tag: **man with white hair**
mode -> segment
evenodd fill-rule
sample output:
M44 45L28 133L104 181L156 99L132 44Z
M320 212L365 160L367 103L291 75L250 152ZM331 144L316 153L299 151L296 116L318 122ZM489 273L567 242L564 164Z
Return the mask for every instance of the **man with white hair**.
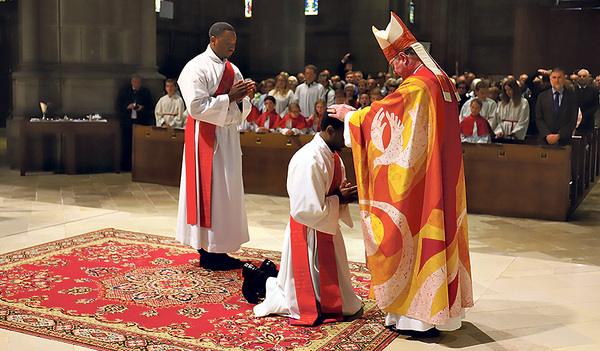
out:
M599 106L599 94L597 89L591 84L591 79L589 71L585 69L578 70L577 84L575 85L575 89L578 105L581 111L582 117L580 124L577 128L577 132L588 132L593 130L595 126L594 120L595 118L595 114Z
M346 121L345 142L353 151L367 261L371 274L371 295L385 313L385 323L389 328L402 334L422 336L435 336L441 330L447 331L460 329L464 308L473 306L472 288L467 230L465 185L458 118L458 96L450 80L396 15L392 12L391 21L383 32L372 28L376 38L395 72L403 78L402 85L383 99L360 111L353 111L347 105L332 105L328 111L335 117Z

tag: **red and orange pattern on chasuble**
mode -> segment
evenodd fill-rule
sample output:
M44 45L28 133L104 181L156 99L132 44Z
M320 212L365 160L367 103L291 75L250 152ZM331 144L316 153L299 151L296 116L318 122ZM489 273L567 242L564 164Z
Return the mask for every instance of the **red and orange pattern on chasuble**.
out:
M359 192L361 216L368 264L372 277L370 295L376 299L380 308L386 312L403 315L437 325L448 324L450 318L459 317L463 308L473 306L471 274L468 244L465 186L456 97L451 103L444 101L439 84L445 84L448 91L455 91L447 77L440 80L423 65L401 84L395 92L368 108L354 113L349 120L353 155ZM404 111L402 115L395 114Z

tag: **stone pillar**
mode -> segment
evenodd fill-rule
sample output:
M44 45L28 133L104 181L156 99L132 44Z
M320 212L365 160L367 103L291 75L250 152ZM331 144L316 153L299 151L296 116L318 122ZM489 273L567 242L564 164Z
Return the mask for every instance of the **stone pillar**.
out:
M41 116L39 101L52 103L47 117L61 117L65 115L78 119L88 114L99 113L108 118L117 118L115 103L120 88L127 83L132 74L139 73L144 79L144 85L151 89L155 102L162 94L162 82L164 77L158 73L156 65L156 17L153 0L101 0L19 0L18 41L20 45L19 57L12 75L13 85L13 111L12 122L7 123L10 164L14 168L16 158L15 143L19 136L16 122L23 119Z
M37 9L39 5L39 0L23 0L18 3L18 11L20 35L20 51L21 65L24 66L37 64L39 60L39 16Z
M258 79L272 76L274 71L280 71L284 70L293 75L304 70L305 61L305 23L303 1L263 1L253 1L253 17L249 19L251 30L250 38L252 51L251 60L251 71Z

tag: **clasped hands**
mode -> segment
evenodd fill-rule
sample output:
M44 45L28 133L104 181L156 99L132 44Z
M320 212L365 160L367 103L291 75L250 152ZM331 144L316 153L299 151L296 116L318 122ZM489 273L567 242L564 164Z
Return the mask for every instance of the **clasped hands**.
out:
M229 98L230 102L239 102L246 96L250 97L254 90L256 83L250 80L246 81L240 80L232 86L228 94L227 94Z
M139 105L132 103L127 106L127 109L131 110L140 111L144 109L144 107L143 105Z
M558 144L560 138L560 134L548 134L546 137L546 142L547 140L548 144L553 145Z
M335 193L339 196L339 204L347 204L358 200L358 193L357 186L351 186L351 183L345 179Z

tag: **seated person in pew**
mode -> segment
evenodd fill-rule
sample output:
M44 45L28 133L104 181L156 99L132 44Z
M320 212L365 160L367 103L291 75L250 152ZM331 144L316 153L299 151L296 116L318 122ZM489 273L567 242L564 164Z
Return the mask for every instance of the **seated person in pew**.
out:
M375 87L369 92L370 98L370 103L381 100L383 99L383 95L380 88L379 87Z
M491 143L494 134L488 121L483 117L480 114L483 104L479 98L470 99L470 108L471 114L460 122L461 141L469 143Z
M160 98L157 103L154 110L156 122L156 126L161 127L165 127L184 128L187 118L186 111L183 100L176 92L177 88L175 79L167 79L165 82L165 90L167 94Z
M249 303L257 303L263 298L263 302L254 307L254 314L259 317L274 314L292 318L291 324L309 326L322 322L341 321L344 316L352 316L361 310L361 300L353 290L344 242L339 222L352 226L352 221L347 203L358 200L357 188L347 183L344 165L338 154L344 146L344 123L325 114L321 122L321 132L317 133L312 140L295 153L288 165L287 188L290 199L290 220L285 231L280 270L272 262L265 260L260 268L250 263L244 264L242 294Z
M370 97L368 93L363 93L360 95L359 102L359 110L366 108L366 107L370 106Z
M482 80L475 85L475 92L474 90L475 97L470 99L479 98L483 105L481 111L479 112L481 116L485 118L489 123L493 130L497 125L497 103L493 100L489 98L489 90L490 86L488 81ZM470 110L471 102L469 99L463 106L461 110L459 115L460 121L467 117L472 114Z
M264 102L265 112L261 114L251 126L252 130L259 133L278 132L282 120L275 110L275 106L276 104L274 96L266 96Z
M298 104L292 101L289 106L289 112L283 119L280 123L279 126L282 134L290 136L291 135L308 134L310 129L307 121L305 117L300 114L300 108Z
M309 129L310 127L309 133L314 134L321 131L320 126L320 122L327 107L327 102L323 99L318 99L315 103L315 107L313 115L306 121Z
M524 140L529 124L529 115L530 111L528 101L522 96L520 87L515 79L509 79L504 85L500 103L498 103L497 114L497 125L494 131L497 138L501 139Z

